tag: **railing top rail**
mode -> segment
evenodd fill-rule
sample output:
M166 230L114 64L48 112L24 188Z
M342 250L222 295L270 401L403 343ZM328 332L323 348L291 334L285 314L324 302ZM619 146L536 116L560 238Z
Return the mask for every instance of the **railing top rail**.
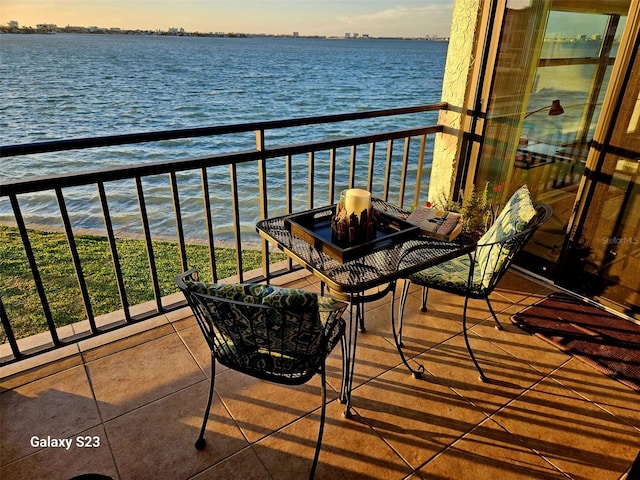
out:
M0 146L0 158L33 154L72 150L128 144L154 142L160 141L237 133L260 130L270 130L315 124L357 120L405 114L442 110L446 110L449 105L445 102L392 109L375 110L340 114L305 117L281 120L253 122L238 124L180 129L83 138L59 140Z
M394 139L437 133L444 129L440 124L410 129L328 140L323 140L295 145L278 146L260 151L256 150L248 150L230 153L224 153L208 156L196 157L119 167L97 170L20 179L0 183L0 197L53 189L58 188L64 188L100 182L106 182L145 176L164 174L173 171L180 171L251 161L261 159L277 158L286 155L304 154L313 151L320 151Z

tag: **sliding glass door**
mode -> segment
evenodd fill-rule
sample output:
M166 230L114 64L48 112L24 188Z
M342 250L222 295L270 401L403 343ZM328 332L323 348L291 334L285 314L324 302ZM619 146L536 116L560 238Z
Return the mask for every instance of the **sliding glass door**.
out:
M610 93L610 111L606 113L610 120L600 125L592 146L595 152L590 156L583 189L576 207L576 214L566 242L560 267L559 282L590 297L619 308L629 315L640 319L640 52L640 34L636 31L629 57L628 67L622 70Z
M639 0L621 0L580 2L565 0L505 0L499 28L499 40L494 39L492 75L487 75L488 97L474 180L475 189L486 189L494 203L504 202L521 184L527 184L535 200L553 207L553 216L530 241L519 262L528 269L593 297L608 298L630 313L637 309L640 272L638 218L640 211L637 186L639 150L636 143L640 113L638 92L633 90L638 73L635 64L629 63L634 46L625 40L636 26L627 29L628 14L639 8ZM606 97L615 67L628 73L625 90L620 98ZM619 145L611 152L601 139L594 139L597 128L606 128Z

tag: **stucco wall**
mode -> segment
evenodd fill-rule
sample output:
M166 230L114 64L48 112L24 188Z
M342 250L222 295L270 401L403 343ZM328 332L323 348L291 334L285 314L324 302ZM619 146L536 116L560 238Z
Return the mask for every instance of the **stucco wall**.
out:
M428 197L430 201L438 200L444 197L451 198L454 185L457 159L462 139L464 120L462 112L468 104L469 76L473 68L477 26L483 0L456 0L454 4L452 26L444 75L442 95L442 101L449 103L449 110L441 112L439 116L439 123L445 126L444 132L436 136L434 147L433 167L431 174Z

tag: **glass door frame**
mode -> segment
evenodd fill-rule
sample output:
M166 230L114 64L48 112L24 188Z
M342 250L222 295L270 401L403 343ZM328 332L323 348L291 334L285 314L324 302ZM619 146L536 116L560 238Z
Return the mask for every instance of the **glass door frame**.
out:
M616 236L618 225L612 230L602 230L599 226L602 213L612 214L599 205L607 198L601 193L602 187L612 187L616 181L616 175L620 175L619 162L630 162L632 170L628 176L630 182L619 210L615 214L619 218L628 213L630 189L638 188L636 181L640 164L640 120L636 119L634 135L625 135L628 126L640 113L640 2L633 0L608 88L587 161L586 169L565 240L556 278L559 284L606 304L615 310L621 311L640 320L640 293L627 300L607 292L608 287L615 289L637 278L637 271L626 271L630 279L618 278L618 286L601 273L588 281L584 281L586 267L591 266L597 271L604 272L606 263L615 260L619 253L640 244L637 232L639 225L635 225L636 234ZM601 254L594 259L594 250L600 250Z
M509 35L506 15L508 5L516 3L534 5L543 12L537 24L522 24L521 29L532 49L538 48L525 63L531 66L528 70L520 69L523 81L532 82L539 59L545 26L544 14L552 7L561 6L571 12L574 7L583 10L613 7L616 12L626 14L626 22L622 39L619 45L593 137L594 141L587 153L584 173L580 179L562 243L559 260L553 264L551 271L544 271L539 261L532 257L533 262L524 262L524 268L554 281L571 273L567 259L575 245L571 244L571 239L584 223L589 214L587 179L589 175L598 171L604 135L615 120L616 110L615 101L620 100L620 81L629 67L631 55L636 44L640 27L640 0L624 0L585 2L575 2L560 0L498 0L494 2L487 2L482 9L482 20L485 26L479 33L478 54L468 86L467 108L470 113L465 128L465 140L459 157L455 191L469 191L473 188L482 188L477 182L483 182L479 174L485 143L493 141L489 132L492 97L497 76L498 56L505 41L505 35ZM525 93L520 100L521 108L517 122L523 122L529 97ZM508 162L509 152L505 151L498 156L497 162ZM518 141L511 138L512 152L514 159ZM582 115L593 115L593 107ZM504 192L503 197L508 197L509 192Z

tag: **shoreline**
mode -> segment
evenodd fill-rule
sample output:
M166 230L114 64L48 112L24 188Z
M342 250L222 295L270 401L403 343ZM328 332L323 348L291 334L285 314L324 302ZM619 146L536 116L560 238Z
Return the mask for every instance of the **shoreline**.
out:
M102 229L93 228L73 227L74 236L91 236L107 238L106 232ZM26 226L27 230L34 230L38 231L65 234L64 227L40 224L30 224ZM115 239L120 239L145 241L144 233L130 233L123 231L114 232ZM218 238L214 238L214 244L215 248L236 249L234 241ZM163 235L152 235L152 241L173 243L177 243L177 238L173 236ZM243 241L243 249L250 250L260 250L260 241ZM185 244L202 245L209 245L206 240L194 238L185 238ZM0 227L18 228L16 222L4 221L0 220Z

